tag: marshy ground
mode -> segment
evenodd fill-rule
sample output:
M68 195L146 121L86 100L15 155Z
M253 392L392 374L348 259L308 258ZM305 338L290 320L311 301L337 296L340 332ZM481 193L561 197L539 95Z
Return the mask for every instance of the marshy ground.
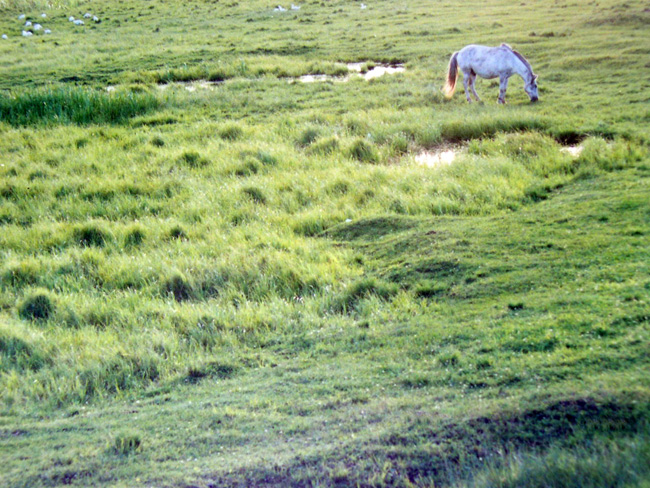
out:
M247 2L53 2L0 1L0 123L0 478L2 486L350 486L559 487L646 486L650 477L648 352L650 231L647 41L648 10L643 2L552 3L535 0L523 3L407 2L308 1L293 11L255 0ZM506 41L527 57L539 77L541 103L530 105L518 79L510 81L507 106L496 106L498 83L481 79L476 86L485 103L468 105L460 94L448 101L440 93L450 54L469 43L496 45ZM22 37L27 20L52 30ZM375 68L398 67L405 69L365 79ZM320 76L318 83L298 83L302 76Z

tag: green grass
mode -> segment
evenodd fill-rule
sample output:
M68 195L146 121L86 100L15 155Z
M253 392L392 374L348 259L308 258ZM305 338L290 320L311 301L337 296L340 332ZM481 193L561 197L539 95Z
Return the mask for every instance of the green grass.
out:
M402 5L380 0L363 11L355 1L301 3L301 10L279 14L262 2L68 3L45 11L52 34L21 38L20 12L41 20L42 3L0 3L0 30L10 38L0 43L0 326L0 430L3 486L476 486L646 486L648 478L648 358L650 201L647 194L650 157L643 40L648 17L641 2L606 1L597 5L497 2L481 6L481 17L467 16L477 6L415 1ZM496 106L498 83L480 79L476 87L487 103L467 105L460 93L449 102L440 93L449 56L469 41L489 44L509 42L529 59L539 77L541 103L529 104L518 77L510 83L507 106ZM304 74L346 75L346 62L380 63L404 61L406 72L376 79L301 83L293 79ZM423 151L457 151L454 163L432 168L416 162ZM74 28L66 17L97 14L103 21ZM580 155L566 150L580 144Z
M133 93L123 93L109 94L76 88L57 88L55 89L34 89L13 94L7 95L0 94L0 119L12 125L20 126L42 124L77 124L81 125L98 124L112 124L121 123L136 116L145 114L156 109L162 103L152 95Z

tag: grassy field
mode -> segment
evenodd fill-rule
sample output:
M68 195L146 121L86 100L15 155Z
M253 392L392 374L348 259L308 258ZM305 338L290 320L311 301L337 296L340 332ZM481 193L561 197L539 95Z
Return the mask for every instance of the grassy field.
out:
M0 1L0 99L0 449L2 486L208 487L249 486L650 487L650 461L650 153L649 11L644 1L544 2L372 1L363 9L353 0L309 1L283 13L264 1ZM476 87L486 104L467 104L462 93L447 101L440 92L451 53L470 43L497 45L505 41L526 56L539 76L540 103L530 104L518 77L510 81L507 106L497 106L498 81L479 80ZM369 80L347 74L352 61L365 71L381 64L404 64L406 71ZM418 156L454 150L454 162L427 167ZM22 37L26 19L52 30ZM330 75L325 82L301 83L300 75Z

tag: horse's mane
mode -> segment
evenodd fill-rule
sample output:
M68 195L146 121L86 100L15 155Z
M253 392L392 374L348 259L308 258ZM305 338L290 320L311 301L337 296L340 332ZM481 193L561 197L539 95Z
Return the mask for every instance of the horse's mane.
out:
M533 71L532 67L528 61L518 52L516 50L512 50L513 54L524 64L529 71L531 75L531 78L533 75Z

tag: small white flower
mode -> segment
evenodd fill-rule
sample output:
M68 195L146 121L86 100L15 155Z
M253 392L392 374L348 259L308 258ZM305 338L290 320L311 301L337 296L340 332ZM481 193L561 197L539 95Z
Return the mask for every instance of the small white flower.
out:
M22 34L23 37L28 37L33 35L34 34L30 31L24 31L23 29Z
M43 18L47 18L47 14L46 13L42 13L41 16Z
M26 15L24 14L22 14L18 16L19 21L20 20L24 20L26 17Z
M83 17L85 18L89 18L88 19L92 17L92 14L91 14L87 12L88 13L85 13Z
M74 22L75 20L76 19L72 16L70 16L68 20L71 22Z
M34 30L40 30L42 29L42 25L37 23L33 25Z
M84 21L80 20L75 20L74 23L76 25L83 25L85 24Z
M28 21L25 22L25 27L27 27L32 26L32 22L28 20Z
M8 39L8 36L5 34L4 33L1 37L6 40Z
M49 29L45 29L44 32L44 34L51 34L52 31Z

